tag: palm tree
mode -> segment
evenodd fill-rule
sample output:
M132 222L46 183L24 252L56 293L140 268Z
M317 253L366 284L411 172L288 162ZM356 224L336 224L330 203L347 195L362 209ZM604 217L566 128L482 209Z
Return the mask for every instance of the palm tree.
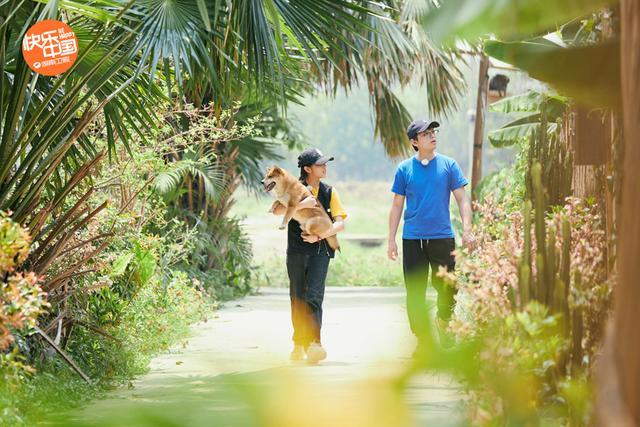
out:
M34 237L35 250L29 260L30 267L43 275L72 238L74 231L95 217L104 206L92 207L84 206L92 190L90 186L71 209L64 209L67 198L89 175L106 154L95 150L96 138L106 138L112 158L119 140L126 149L133 132L143 138L159 121L151 107L168 99L171 94L163 95L162 87L184 94L184 89L191 90L192 99L198 91L197 82L203 79L210 90L204 90L219 110L248 94L284 100L291 96L301 61L321 62L318 52L331 42L329 36L351 43L346 35L363 26L354 13L370 13L361 4L343 1L206 2L200 1L151 1L140 4L133 1L73 1L45 3L13 0L0 5L2 77L0 116L2 123L0 146L0 209L12 212L14 220L28 225ZM76 63L67 73L55 78L39 76L27 67L19 50L25 29L40 19L59 17L62 12L79 37L80 54ZM322 61L334 62L345 55L336 50L323 55ZM54 283L58 287L74 274L65 271ZM304 60L290 53L293 45ZM157 64L162 64L164 73L156 74Z

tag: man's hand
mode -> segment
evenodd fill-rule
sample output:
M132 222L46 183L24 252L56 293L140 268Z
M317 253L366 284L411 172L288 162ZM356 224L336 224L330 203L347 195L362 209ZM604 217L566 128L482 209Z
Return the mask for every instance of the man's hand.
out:
M394 261L397 260L398 256L398 250L396 242L393 240L389 240L387 254L389 259Z
M308 243L315 243L319 241L320 240L319 236L315 235L303 234L301 236L304 241Z
M466 230L463 232L462 239L462 245L470 251L474 251L476 244L476 239L474 235L471 230Z
M472 213L471 206L466 196L464 186L454 189L453 193L459 208L464 231L462 237L462 242L464 247L471 251L475 248L476 240L472 232Z

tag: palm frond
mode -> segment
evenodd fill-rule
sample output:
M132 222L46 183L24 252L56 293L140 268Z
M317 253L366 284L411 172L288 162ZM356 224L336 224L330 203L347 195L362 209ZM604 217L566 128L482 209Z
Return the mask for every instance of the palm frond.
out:
M368 76L370 99L373 112L373 117L375 124L375 135L379 138L385 149L386 154L391 158L398 158L407 156L410 152L411 148L406 135L405 124L411 122L412 118L411 115L389 87L379 80L374 76Z
M508 97L494 103L490 107L491 111L507 114L529 113L504 125L498 129L490 132L486 135L493 146L500 147L509 146L529 140L532 135L539 130L542 125L542 108L545 112L545 121L548 135L555 133L558 128L558 122L565 112L568 106L568 98L559 95L551 94L531 90L525 93Z
M508 147L529 140L534 133L537 132L541 125L542 124L538 121L528 123L516 124L512 122L499 129L488 132L487 137L493 146L498 147ZM557 123L547 123L547 134L555 133L558 127ZM521 120L516 121L520 122Z
M531 113L540 111L540 107L543 102L547 102L547 111L551 113L555 111L562 113L568 102L568 98L558 95L553 95L532 90L530 90L524 93L507 97L495 102L490 105L490 111L495 112L507 113L520 112L526 112ZM550 112L549 107L553 109ZM557 115L557 113L552 115Z
M195 161L192 159L184 158L175 162L169 164L167 170L157 175L153 183L154 188L158 193L165 195L177 191L183 183L186 177L190 176L201 180L206 195L211 201L215 201L224 189L224 172L212 164L207 164L202 161Z
M462 71L460 67L465 65L464 61L455 49L438 48L434 45L420 22L421 17L428 10L434 8L433 4L429 5L425 1L418 5L414 0L403 3L401 24L420 53L416 59L420 84L427 87L427 99L429 111L435 115L446 114L458 109L458 101L467 88Z

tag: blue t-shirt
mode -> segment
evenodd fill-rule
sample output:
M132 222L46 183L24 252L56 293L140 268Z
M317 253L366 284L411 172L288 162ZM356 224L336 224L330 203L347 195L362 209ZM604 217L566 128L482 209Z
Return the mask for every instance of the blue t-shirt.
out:
M406 206L404 217L403 239L426 239L449 238L454 237L453 230L450 219L449 205L451 192L456 189L469 184L455 160L438 153L425 167L415 156L400 163L396 171L393 185L391 191L396 194L405 196Z

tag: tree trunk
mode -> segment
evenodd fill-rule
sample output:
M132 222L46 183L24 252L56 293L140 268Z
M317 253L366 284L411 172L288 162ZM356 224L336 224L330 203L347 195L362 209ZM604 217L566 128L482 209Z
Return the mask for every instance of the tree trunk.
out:
M603 355L609 352L610 356L602 361L603 367L600 372L599 395L599 420L602 425L613 425L617 421L607 417L606 400L611 393L616 393L629 422L640 425L640 329L637 324L640 311L640 239L640 222L637 217L640 207L640 187L637 183L636 169L640 163L640 76L640 3L636 0L622 0L620 5L621 17L621 75L623 106L624 144L624 158L622 180L622 200L620 218L618 255L618 283L615 290L613 327L609 331L608 342ZM613 391L606 386L617 381L619 387ZM606 375L602 371L609 371L612 375Z
M575 165L573 169L572 184L572 194L576 197L582 198L593 197L598 197L600 189L600 184L597 180L599 169L603 168L601 166L589 165Z
M482 150L484 135L485 116L487 109L488 72L489 64L489 60L486 55L482 55L479 65L479 73L477 99L473 147L472 172L472 180L471 185L472 197L472 201L476 201L476 188L482 177Z

